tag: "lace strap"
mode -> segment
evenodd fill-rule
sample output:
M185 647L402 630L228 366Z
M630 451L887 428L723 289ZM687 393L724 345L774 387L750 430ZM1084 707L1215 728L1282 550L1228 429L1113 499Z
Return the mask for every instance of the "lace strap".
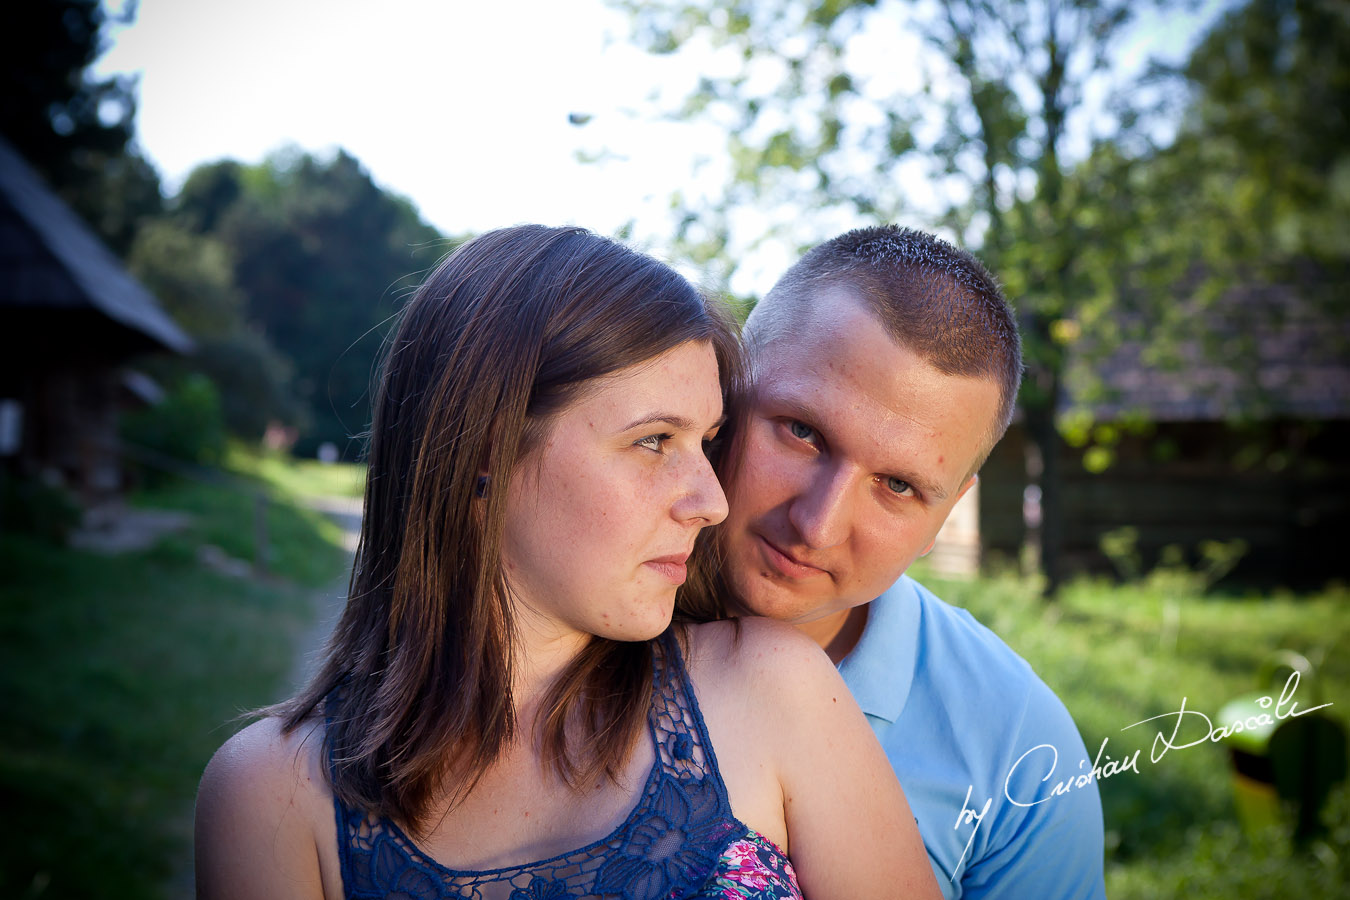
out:
M683 657L673 625L654 644L654 688L650 719L653 733L663 769L681 779L701 779L708 776L725 803L726 791L712 746Z

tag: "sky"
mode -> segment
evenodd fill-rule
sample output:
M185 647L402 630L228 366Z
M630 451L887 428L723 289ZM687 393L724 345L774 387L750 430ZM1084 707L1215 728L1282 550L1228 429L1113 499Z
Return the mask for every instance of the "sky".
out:
M607 41L607 33L623 34L627 19L595 0L484 3L326 0L321 2L141 0L134 25L113 32L113 46L99 62L98 72L139 72L138 140L172 190L201 162L227 157L253 162L288 144L324 153L340 146L362 161L379 184L412 199L427 220L450 235L527 221L580 224L609 233L653 204L665 205L673 171L685 171L701 137L697 128L639 120L623 111L643 107L653 85L678 86L681 73L626 44ZM578 164L575 153L607 146L616 157L603 166ZM571 112L592 116L583 128L568 123Z
M662 121L661 111L693 89L699 76L718 73L716 54L696 47L673 57L651 57L628 42L628 18L599 0L495 0L491 3L454 0L283 0L140 0L133 25L113 29L111 45L95 72L139 75L138 142L173 192L195 165L227 157L251 163L290 145L327 155L340 146L360 160L378 184L410 199L429 223L450 236L518 223L577 224L608 234L632 220L637 241L659 254L669 229L669 199L673 192L716 193L726 177L725 136L711 125ZM1150 51L1182 58L1199 21L1207 19L1219 0L1209 0L1196 15L1143 22L1122 53L1122 65L1140 65ZM792 247L772 244L759 248L731 285L737 293L762 294L791 259ZM913 38L898 30L862 43L882 73L921 50ZM740 225L749 233L769 225L767 210L741 210ZM576 156L603 152L603 162L582 164ZM809 223L837 230L857 222ZM915 189L920 202L938 202L933 194ZM583 126L568 121L573 112L590 117ZM712 157L713 163L696 168L699 157Z

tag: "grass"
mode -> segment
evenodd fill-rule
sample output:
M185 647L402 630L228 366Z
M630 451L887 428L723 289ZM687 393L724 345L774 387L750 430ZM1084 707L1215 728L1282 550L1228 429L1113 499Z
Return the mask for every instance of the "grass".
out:
M331 497L360 498L364 491L365 466L347 463L322 463L316 460L299 460L272 453L259 453L236 444L230 447L226 459L226 469L256 479L284 498L294 501Z
M319 587L327 584L343 569L342 529L328 517L307 505L310 501L335 497L360 497L364 484L364 467L350 464L324 464L311 460L294 460L274 454L261 454L235 447L230 450L225 471L216 474L212 480L173 479L140 492L131 499L138 506L189 512L195 519L186 536L167 539L168 552L176 550L191 556L203 543L218 547L231 557L251 562L255 561L257 535L255 521L258 497L266 498L266 571L304 586Z
M249 708L277 700L289 690L297 637L314 621L314 588L334 582L346 564L336 527L310 510L275 501L269 505L270 578L260 580L218 575L197 563L196 546L212 542L233 556L251 559L253 499L236 485L175 483L134 498L138 504L191 511L197 518L188 532L165 539L150 551L109 558L58 547L21 535L0 534L0 695L6 698L0 718L0 802L8 828L0 846L0 897L161 897L166 880L190 853L191 803L201 771L215 748L239 726L235 716ZM295 480L308 491L323 482L307 473Z
M1259 677L1277 649L1292 649L1317 664L1316 682L1302 681L1295 696L1305 708L1321 701L1335 703L1327 712L1345 725L1350 696L1350 593L1341 585L1310 595L1202 595L1183 572L1159 572L1137 584L1121 585L1086 579L1069 584L1056 605L1046 607L1030 581L1013 578L948 581L916 574L941 597L970 611L1027 659L1072 712L1091 754L1108 738L1107 754L1118 760L1140 748L1139 774L1123 773L1100 782L1107 836L1107 895L1115 900L1177 896L1198 898L1339 897L1350 879L1350 796L1344 784L1333 794L1324 817L1332 825L1329 834L1302 852L1293 852L1285 831L1247 837L1238 828L1226 748L1210 743L1169 751L1154 764L1149 753L1159 726L1123 730L1127 725L1178 710L1184 696L1187 709L1203 711L1219 726L1217 711L1233 697L1267 689ZM1177 743L1204 736L1190 718Z

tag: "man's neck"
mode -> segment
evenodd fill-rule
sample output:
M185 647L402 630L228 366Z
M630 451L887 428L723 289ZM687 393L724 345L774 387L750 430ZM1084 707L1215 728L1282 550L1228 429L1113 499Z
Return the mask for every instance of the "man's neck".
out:
M867 611L869 604L865 603L809 622L797 624L795 627L822 647L835 665L839 664L857 644L863 632L867 619Z

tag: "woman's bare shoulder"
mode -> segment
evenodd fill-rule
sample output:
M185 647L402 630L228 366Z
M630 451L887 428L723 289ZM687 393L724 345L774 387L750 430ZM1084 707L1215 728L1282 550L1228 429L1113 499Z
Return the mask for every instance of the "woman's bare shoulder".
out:
M323 730L321 722L305 723L293 730L287 732L278 718L266 717L240 730L219 748L206 768L199 791L222 789L234 795L256 796L281 791L296 801L309 793L330 796L323 764Z
M816 643L788 624L760 617L699 624L688 629L690 670L697 683L715 691L725 689L752 690L763 700L771 702L774 698L801 700L803 689L830 690L843 684L825 653Z
M291 731L284 730L279 720L268 717L246 727L225 742L207 765L198 790L196 814L197 881L199 897L288 896L323 896L321 871L330 868L333 821L332 795L324 770L322 724L308 722Z

